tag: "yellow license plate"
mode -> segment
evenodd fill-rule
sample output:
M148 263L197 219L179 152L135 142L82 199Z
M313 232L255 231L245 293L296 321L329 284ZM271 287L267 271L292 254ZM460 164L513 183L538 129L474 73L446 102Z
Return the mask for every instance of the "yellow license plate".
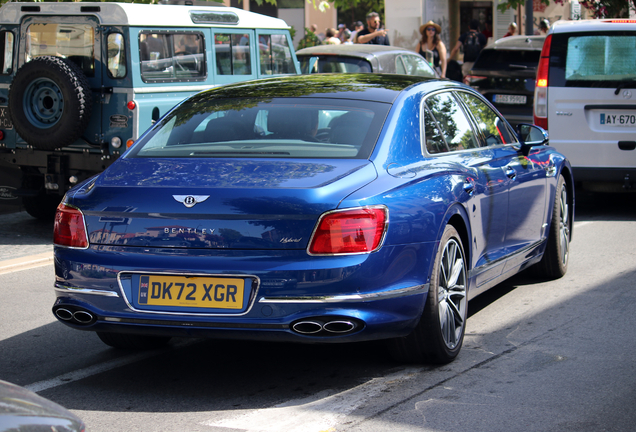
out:
M151 275L142 275L140 279L139 296L138 300L140 305L165 306L228 309L243 309L244 280L235 278L194 277Z

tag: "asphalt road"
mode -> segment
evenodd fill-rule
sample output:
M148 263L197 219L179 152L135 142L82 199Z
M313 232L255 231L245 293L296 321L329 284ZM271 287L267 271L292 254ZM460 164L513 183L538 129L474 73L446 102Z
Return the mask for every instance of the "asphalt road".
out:
M491 432L530 431L633 431L636 423L636 350L636 293L633 282L636 275L636 195L588 195L579 191L569 270L561 280L544 282L522 273L471 302L463 351L454 363L441 367L399 365L389 358L382 343L319 346L207 340L175 340L167 349L137 353L117 351L104 346L93 333L74 331L55 321L50 310L54 299L52 263L30 258L51 253L50 225L32 220L24 213L0 216L0 314L0 378L26 387L66 407L84 419L90 431L266 431L279 432L364 431ZM3 263L21 261L34 263L2 273Z

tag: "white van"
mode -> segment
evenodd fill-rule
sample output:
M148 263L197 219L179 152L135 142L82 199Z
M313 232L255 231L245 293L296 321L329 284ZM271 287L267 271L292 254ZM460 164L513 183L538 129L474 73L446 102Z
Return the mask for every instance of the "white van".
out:
M568 157L572 164L575 180L590 189L604 191L636 190L636 20L624 19L599 19L578 21L559 21L553 24L545 40L537 73L534 102L534 120L536 124L548 130L550 135L550 144Z

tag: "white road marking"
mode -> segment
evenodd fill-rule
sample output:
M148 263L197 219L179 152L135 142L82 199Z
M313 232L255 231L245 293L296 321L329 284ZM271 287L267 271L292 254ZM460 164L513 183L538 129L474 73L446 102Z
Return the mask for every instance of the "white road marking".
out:
M329 391L327 390L303 399L292 400L270 408L251 410L224 420L203 422L202 425L207 426L244 430L250 432L319 432L331 430L346 418L350 413L370 399L385 391L390 386L397 385L414 377L422 368L409 368L384 377L376 378L346 391L328 396ZM230 416L236 411L229 411Z
M53 252L47 252L39 254L10 260L0 261L0 275L14 272L48 265L53 263Z
M151 357L158 353L155 351L136 353L135 355L127 356L116 359L67 373L54 378L37 382L23 387L36 393L86 378L106 371Z
M76 381L126 365L144 360L160 354L166 352L166 349L159 349L140 352L97 364L81 369L64 374L54 378L37 382L23 386L27 389L36 393ZM191 344L196 343L199 339L188 339L181 342L171 344L169 349L181 349Z

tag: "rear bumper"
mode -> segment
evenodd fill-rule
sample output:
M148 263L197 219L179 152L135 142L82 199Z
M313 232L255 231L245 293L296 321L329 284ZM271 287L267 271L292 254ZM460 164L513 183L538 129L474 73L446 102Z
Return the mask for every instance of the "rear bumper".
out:
M256 253L220 251L214 252L185 250L181 257L176 250L169 253L139 248L104 248L109 250L79 250L56 248L55 259L57 281L55 285L57 299L53 307L54 315L67 326L82 330L172 336L307 342L350 342L391 338L407 335L419 321L428 293L428 261L436 244L426 244L385 247L373 254L343 257L310 257L303 251ZM233 314L193 312L184 309L160 310L139 310L132 301L136 288L124 287L118 275L133 272L160 272L169 273L208 273L212 275L249 274L257 282L246 308Z

